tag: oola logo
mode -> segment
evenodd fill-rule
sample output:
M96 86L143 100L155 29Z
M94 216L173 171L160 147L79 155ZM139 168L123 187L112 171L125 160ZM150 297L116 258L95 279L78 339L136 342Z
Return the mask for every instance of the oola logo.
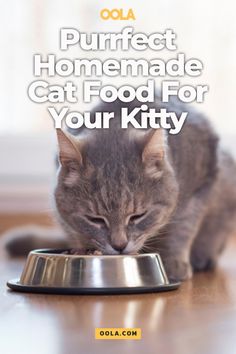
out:
M126 12L122 9L114 9L110 10L106 8L103 8L100 13L100 17L104 20L110 20L108 19L115 20L134 20L136 19L133 11L131 8Z

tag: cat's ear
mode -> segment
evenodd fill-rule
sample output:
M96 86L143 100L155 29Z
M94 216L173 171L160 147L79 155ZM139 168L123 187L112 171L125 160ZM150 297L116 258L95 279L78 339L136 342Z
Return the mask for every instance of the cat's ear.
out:
M79 144L75 139L73 136L68 133L66 133L60 129L56 129L59 149L59 159L61 164L64 165L68 163L68 162L75 161L81 165L82 165L82 155L80 151Z
M166 143L165 131L162 129L151 130L146 136L145 139L145 143L142 154L142 161L145 166L147 173L151 176L155 178L161 177L160 176L162 172L162 165L165 157Z

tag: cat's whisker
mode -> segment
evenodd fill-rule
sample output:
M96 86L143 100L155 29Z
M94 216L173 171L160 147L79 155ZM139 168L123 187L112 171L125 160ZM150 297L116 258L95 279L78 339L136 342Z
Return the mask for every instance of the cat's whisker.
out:
M142 252L159 253L158 252L158 250L156 248L148 247L143 246L140 250Z

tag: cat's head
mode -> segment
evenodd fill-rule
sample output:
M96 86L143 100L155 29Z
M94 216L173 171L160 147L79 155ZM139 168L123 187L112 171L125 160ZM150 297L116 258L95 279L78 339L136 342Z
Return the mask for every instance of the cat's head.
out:
M73 136L58 129L57 133L58 137L60 167L55 195L56 207L63 227L71 237L72 246L85 249L100 249L104 254L133 253L141 251L148 251L146 244L154 235L158 237L158 233L168 221L176 205L178 190L173 170L168 160L168 150L164 133L161 129L138 133L133 130L100 130L94 131L85 138Z

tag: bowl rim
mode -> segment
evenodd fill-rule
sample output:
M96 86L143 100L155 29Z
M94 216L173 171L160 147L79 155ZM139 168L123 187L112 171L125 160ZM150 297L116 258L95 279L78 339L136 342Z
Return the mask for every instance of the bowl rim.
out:
M160 259L161 261L161 257L159 253L152 253L132 254L127 254L107 255L104 254L100 255L86 255L72 254L68 254L58 253L69 250L69 248L65 249L50 249L46 248L48 249L36 249L29 252L29 255L37 255L61 257L85 258L96 258L94 257L101 258L126 258L128 257L133 258L137 258L156 257Z

